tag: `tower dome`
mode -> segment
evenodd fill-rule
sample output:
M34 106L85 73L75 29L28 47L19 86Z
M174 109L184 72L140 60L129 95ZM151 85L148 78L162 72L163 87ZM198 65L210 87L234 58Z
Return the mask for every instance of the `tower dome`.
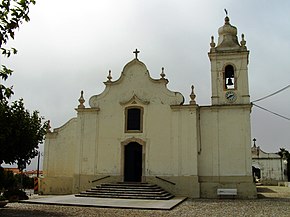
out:
M219 33L217 48L219 50L230 50L240 48L240 45L238 41L237 34L237 29L236 27L231 25L230 22L230 20L228 16L226 16L224 20L225 20L225 24L221 27L218 30L218 35Z

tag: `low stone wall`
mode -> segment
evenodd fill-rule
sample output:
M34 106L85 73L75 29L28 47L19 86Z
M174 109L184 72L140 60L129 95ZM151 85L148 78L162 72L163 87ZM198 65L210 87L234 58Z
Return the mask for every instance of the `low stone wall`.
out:
M217 189L237 189L237 194L236 198L246 199L250 199L257 198L257 192L255 183L253 181L252 176L246 177L248 176L240 176L242 177L234 176L226 176L222 177L200 177L200 184L201 198L220 198L217 194Z
M74 179L73 193L79 193L82 191L89 189L102 183L110 183L119 182L121 181L121 177L120 176L108 175L76 175L75 174Z
M41 178L39 182L39 192L43 193L44 194L65 195L63 194L72 194L72 185L73 181L72 177L49 177L45 178Z
M279 182L278 180L267 179L265 180L260 180L260 182L262 185L273 186L277 186Z
M278 181L278 186L281 186L290 187L290 182L284 181Z
M185 196L191 198L200 198L200 185L198 182L198 177L196 176L146 176L145 178L146 182L154 184L156 184L161 187L165 190L175 195L176 196Z

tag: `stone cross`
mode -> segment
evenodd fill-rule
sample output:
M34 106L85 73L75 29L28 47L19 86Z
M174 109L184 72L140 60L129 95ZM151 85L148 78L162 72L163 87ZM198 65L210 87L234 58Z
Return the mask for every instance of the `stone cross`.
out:
M227 9L224 9L224 10L226 14L226 16L228 16L228 12Z
M136 49L133 53L135 54L135 59L138 59L138 53L139 53L141 52Z

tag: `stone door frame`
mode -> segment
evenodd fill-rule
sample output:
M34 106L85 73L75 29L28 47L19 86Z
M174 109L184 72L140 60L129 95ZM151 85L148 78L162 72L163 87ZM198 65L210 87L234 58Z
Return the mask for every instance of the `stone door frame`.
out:
M124 175L125 169L125 146L132 142L135 142L142 146L142 169L141 182L144 182L145 180L145 166L146 148L146 142L144 140L137 138L132 137L132 138L127 139L121 142L121 165L120 163L121 169L121 178L123 182L125 177Z

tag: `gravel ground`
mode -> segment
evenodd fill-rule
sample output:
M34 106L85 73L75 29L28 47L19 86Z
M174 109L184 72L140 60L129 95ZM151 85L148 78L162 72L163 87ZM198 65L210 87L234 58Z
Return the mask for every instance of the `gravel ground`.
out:
M187 200L180 205L169 211L149 210L103 208L85 207L65 206L41 205L18 203L10 203L4 208L0 209L0 217L29 217L68 216L89 217L94 216L105 217L109 216L126 217L132 216L136 217L143 216L141 217L176 216L182 217L191 216L238 216L290 216L290 188L284 187L263 187L258 190L266 198L253 200L223 199L201 199Z

